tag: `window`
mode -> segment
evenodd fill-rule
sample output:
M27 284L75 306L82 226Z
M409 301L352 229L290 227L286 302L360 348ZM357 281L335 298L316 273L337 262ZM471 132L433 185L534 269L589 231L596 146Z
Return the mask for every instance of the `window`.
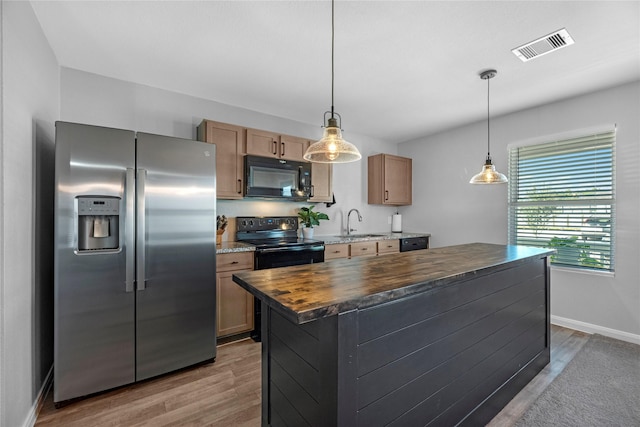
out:
M551 264L560 266L607 271L614 271L614 232L615 190L614 186L615 130L561 141L509 148L509 242L513 244L553 248L558 252L551 257Z

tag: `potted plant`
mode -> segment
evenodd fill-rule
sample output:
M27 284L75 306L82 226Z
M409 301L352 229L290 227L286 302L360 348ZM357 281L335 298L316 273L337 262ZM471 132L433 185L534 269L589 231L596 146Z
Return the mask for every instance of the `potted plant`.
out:
M313 225L320 225L320 220L329 220L328 214L313 211L314 205L307 207L302 207L298 213L298 217L299 217L304 228L302 229L303 233L303 237L306 239L311 239L313 236Z

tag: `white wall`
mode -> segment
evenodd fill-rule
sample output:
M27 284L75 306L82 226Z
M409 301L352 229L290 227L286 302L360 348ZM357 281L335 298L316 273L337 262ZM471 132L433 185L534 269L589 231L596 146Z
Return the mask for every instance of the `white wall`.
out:
M321 122L324 113L323 106L318 106L318 125L310 125L194 97L63 67L61 71L61 120L111 127L122 128L186 138L196 139L196 128L203 119L207 119L313 139L319 139L322 133ZM345 117L345 138L357 146L363 156L363 161L334 166L333 187L337 203L328 209L322 202L316 205L317 210L327 213L331 220L322 222L316 233L320 235L338 234L345 225L347 212L352 208L359 209L364 218L363 223L357 225L358 231L366 232L391 230L386 218L395 211L387 207L368 205L366 193L367 183L367 156L380 153L396 154L397 146L370 137L348 133L348 118ZM230 217L268 215L295 215L298 209L308 203L253 201L219 201L217 212Z
M616 276L591 274L552 269L551 278L551 314L558 323L584 330L602 333L633 341L640 342L640 227L640 89L640 82L628 84L492 119L491 124L491 154L498 170L507 174L508 144L609 124L617 124L616 167ZM476 241L507 243L507 186L475 186L468 184L470 178L481 170L485 155L486 139L486 120L399 145L398 154L413 158L414 204L402 210L407 221L412 222L424 221L427 230L431 231L433 247Z
M34 424L35 414L34 404L53 362L53 180L54 122L59 116L59 68L55 57L43 34L30 4L26 2L3 1L0 5L2 28L2 101L0 202L2 206L0 226L0 366L0 425L9 427Z

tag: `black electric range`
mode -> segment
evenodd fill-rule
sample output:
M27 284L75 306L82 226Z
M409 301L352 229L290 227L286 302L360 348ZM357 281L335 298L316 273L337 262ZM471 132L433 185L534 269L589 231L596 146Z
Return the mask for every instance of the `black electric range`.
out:
M298 237L298 217L236 217L236 241L255 245L254 267L256 270L324 262L324 242L319 240L303 239ZM261 315L260 300L256 298L255 303L254 330L251 335L254 340L261 341Z

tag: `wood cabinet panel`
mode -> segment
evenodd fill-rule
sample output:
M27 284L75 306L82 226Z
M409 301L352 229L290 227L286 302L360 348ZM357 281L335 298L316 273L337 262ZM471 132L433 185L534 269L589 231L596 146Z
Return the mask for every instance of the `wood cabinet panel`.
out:
M246 129L247 154L265 157L270 157L302 162L305 161L303 157L309 143L308 139L293 136L281 135L272 132L254 129Z
M217 280L217 336L222 337L251 331L254 327L254 297L235 283L232 279L233 274L239 271L253 270L253 252L241 252L237 253L218 254L216 258Z
M331 245L325 245L325 261L334 259L347 258L349 257L349 244L335 244Z
M392 240L383 240L377 242L378 246L377 251L379 255L386 254L395 253L399 252L400 241L396 239Z
M368 203L400 206L412 204L412 159L403 157L385 154L379 154L368 158Z
M377 241L365 241L363 242L356 242L350 244L350 257L371 256L375 256L377 253Z
M201 141L211 143L216 145L216 178L217 192L216 197L220 199L243 199L243 183L244 175L243 155L245 139L245 133L244 128L238 126L206 120L204 120L198 127L198 139Z
M217 273L217 298L218 302L217 319L217 336L222 337L249 331L253 330L254 324L254 297L232 281L233 270Z
M270 157L279 158L279 135L271 132L254 129L246 129L246 138L247 154L265 157Z
M312 197L308 198L310 202L332 202L333 195L332 186L332 176L333 168L332 164L324 163L312 163L311 175L312 187Z
M295 161L306 162L303 157L305 152L309 145L309 141L307 139L303 138L285 135L280 135L279 153L279 157L283 159L291 160Z
M245 270L253 270L253 264L254 256L253 252L237 252L235 253L218 254L216 260L216 268L218 272L222 271Z

